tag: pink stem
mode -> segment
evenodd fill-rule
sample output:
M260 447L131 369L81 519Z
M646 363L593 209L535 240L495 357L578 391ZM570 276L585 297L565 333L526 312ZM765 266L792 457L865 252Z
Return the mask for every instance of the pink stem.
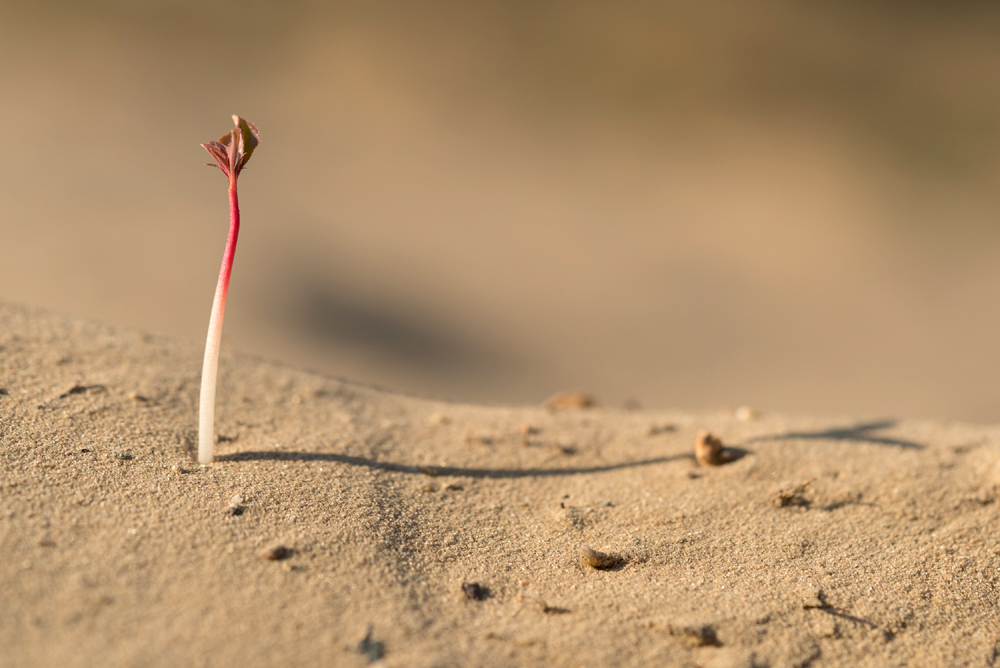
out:
M199 432L199 462L203 464L211 463L214 459L214 415L217 374L222 327L226 302L239 231L240 219L237 190L237 181L235 175L230 181L229 195L230 205L230 227L212 308L203 365L200 399Z

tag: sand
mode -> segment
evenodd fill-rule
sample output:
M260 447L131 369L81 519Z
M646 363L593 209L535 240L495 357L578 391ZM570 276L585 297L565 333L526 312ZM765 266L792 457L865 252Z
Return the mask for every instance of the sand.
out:
M929 666L994 665L1000 656L997 586L1000 569L1000 539L996 534L999 431L994 427L857 418L820 418L599 408L490 407L440 403L397 394L223 350L217 412L218 462L201 468L193 460L201 349L164 338L66 318L25 307L0 304L0 662L1 666L544 666ZM693 458L695 439L707 428L740 458L719 467L700 466ZM589 566L583 548L607 554L606 569Z

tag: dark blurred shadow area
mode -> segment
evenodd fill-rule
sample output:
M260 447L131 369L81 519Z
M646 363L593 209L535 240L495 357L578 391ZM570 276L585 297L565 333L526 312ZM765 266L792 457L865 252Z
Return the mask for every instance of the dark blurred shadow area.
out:
M223 182L198 145L227 131L230 113L239 113L261 127L263 144L240 180L244 221L223 332L228 343L256 354L412 393L475 402L536 402L558 389L584 386L609 406L635 398L648 407L714 408L747 405L774 410L1000 420L1000 308L1000 6L986 2L819 1L699 2L391 2L103 0L88 3L0 1L0 121L7 132L0 158L0 297L201 342L228 222Z

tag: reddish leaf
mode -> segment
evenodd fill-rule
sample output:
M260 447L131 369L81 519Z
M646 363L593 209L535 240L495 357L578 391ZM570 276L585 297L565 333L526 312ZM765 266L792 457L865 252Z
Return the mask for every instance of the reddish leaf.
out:
M233 117L236 128L220 138L219 140L201 144L210 154L216 162L213 166L217 166L231 181L237 177L260 142L260 134L258 129L251 123L235 115Z

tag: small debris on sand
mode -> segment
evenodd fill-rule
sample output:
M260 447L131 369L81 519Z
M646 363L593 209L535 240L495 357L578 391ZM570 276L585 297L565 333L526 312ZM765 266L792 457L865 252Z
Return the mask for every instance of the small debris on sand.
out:
M597 406L595 398L588 392L578 390L574 391L559 392L546 399L543 405L547 408L552 411L577 410L591 408Z
M600 552L585 546L580 548L580 561L582 565L596 569L601 570L609 569L622 563L622 559L619 555Z
M58 398L62 399L72 395L82 394L90 391L99 392L106 392L106 386L98 384L92 385L84 385L80 383L77 383L59 395Z
M432 413L428 418L428 424L435 426L443 426L452 423L449 417L441 413Z
M735 410L734 415L737 420L746 422L755 420L758 416L758 412L754 409L748 406L741 406Z
M270 561L279 561L287 559L293 555L294 551L293 549L282 545L274 545L266 548L260 552L260 557Z
M555 445L562 455L575 455L577 452L577 447L572 443L559 443Z
M651 437L666 433L671 433L676 431L676 426L669 424L654 424L649 427L647 434Z
M679 637L692 646L721 646L722 644L718 638L714 627L710 624L696 624L698 625L675 626L670 626L668 630L670 634Z
M566 614L570 613L570 610L566 608L548 605L544 600L539 600L538 603L541 610L544 614Z
M778 490L772 498L773 505L776 507L809 507L811 500L805 495L809 486L816 478L814 477L806 481L790 488Z
M142 395L135 392L130 392L127 397L132 401L138 403L145 403L149 401L149 399Z
M461 589L465 597L470 600L481 601L485 600L490 597L490 592L489 588L474 582L463 582L461 585Z
M482 432L468 432L465 437L465 442L469 444L478 444L490 446L495 444L497 440L493 435Z
M726 451L721 440L706 430L702 430L698 435L695 446L695 458L701 465L708 466L718 466L733 461L734 458L732 454Z
M519 426L518 431L522 436L526 436L535 435L540 433L540 429L528 423L524 423Z
M232 497L226 510L226 513L233 516L238 516L243 514L244 510L243 505L244 498L241 494L237 494Z
M373 663L383 658L385 653L385 647L383 642L375 640L372 636L373 628L369 626L364 637L357 645L357 651L366 656L369 662Z

